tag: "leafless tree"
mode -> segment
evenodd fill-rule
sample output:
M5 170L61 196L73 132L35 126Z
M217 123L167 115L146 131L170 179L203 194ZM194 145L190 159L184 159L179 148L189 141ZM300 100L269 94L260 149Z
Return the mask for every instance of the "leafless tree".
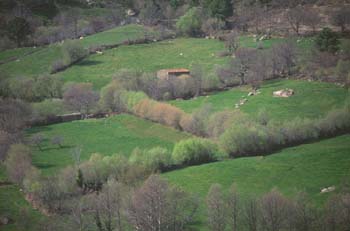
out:
M225 42L225 46L228 50L230 52L234 52L238 49L239 45L239 34L236 32L232 32L226 36Z
M304 21L304 19L307 14L307 13L302 7L298 6L289 10L287 13L287 19L290 25L297 35L301 34L300 33L300 27Z
M7 173L10 180L21 185L26 174L32 167L31 162L31 153L29 148L22 144L15 144L10 147L10 148L8 152L8 155L4 163L5 164Z
M238 217L240 213L239 206L239 196L235 185L233 184L230 189L228 196L228 202L227 200L228 209L228 213L229 223L232 231L237 231L238 229Z
M319 14L316 10L310 9L305 14L303 18L303 24L311 27L314 34L316 31L316 27L320 24L321 20L321 18Z
M70 217L74 225L76 228L76 230L83 231L88 230L88 227L91 226L90 222L88 219L86 210L88 209L87 203L85 202L83 198L77 198L76 200L72 202L70 212L71 210Z
M146 181L142 187L134 193L130 207L129 215L129 219L135 230L157 231L166 230L168 223L168 203L166 199L167 195L168 188L168 184L158 176L152 175Z
M35 145L39 148L40 151L42 151L42 145L41 147L43 140L44 142L44 136L42 134L38 133L36 134L34 134L31 138L31 143Z
M125 221L124 217L125 205L125 197L127 193L125 186L120 183L113 180L109 180L103 187L101 192L95 196L95 203L94 208L96 223L99 227L98 223L101 222L102 230L110 231L115 230L119 231L124 230L125 226L124 221Z
M226 224L226 222L225 211L226 213L224 196L220 185L218 184L213 184L209 190L206 200L207 207L208 213L208 222L211 229L217 231L221 231L225 230Z
M240 84L242 85L246 84L246 80L248 72L252 65L256 60L256 57L257 53L255 49L249 48L239 48L235 53L236 58L232 59L231 66L232 69L234 74L238 76L240 80Z
M341 32L344 33L347 25L350 25L350 7L342 7L342 8L334 12L331 18L331 20L332 24L341 28Z
M262 225L266 231L277 231L281 230L286 227L287 227L288 222L287 224L288 213L290 208L290 202L285 198L277 191L276 190L272 190L272 191L262 197L261 201L262 217Z
M286 42L280 43L273 45L271 52L271 56L272 73L275 74L285 74L290 75L291 73L292 67L295 66L297 57L297 49L295 43L292 41L288 41Z
M63 136L57 135L53 137L52 136L51 143L54 145L58 145L61 149L64 140Z
M256 58L251 66L250 73L248 76L246 81L252 85L254 89L256 89L261 85L262 81L263 81L269 78L271 71L271 61L267 58L266 54L269 52L261 52L256 55Z
M145 182L132 196L128 211L128 218L135 230L151 231L172 230L184 230L186 224L191 221L198 207L198 203L182 191L175 188L170 188L167 182L156 175L151 175Z
M97 103L98 99L99 98L97 93L93 91L92 86L92 84L88 83L76 83L78 84L73 84L68 87L65 91L63 95L63 97L65 104L71 108L80 112L84 118Z
M197 96L201 95L202 87L202 80L204 72L203 71L203 67L198 64L196 64L192 66L191 71L191 75L193 79L194 77L195 82L194 87L195 85L195 96Z
M168 230L176 231L181 230L185 230L185 225L194 220L193 219L193 218L196 213L198 208L199 202L194 196L190 196L185 192L173 186L170 190L168 197L169 203L169 211L170 216L169 223L169 228Z
M251 231L255 231L259 230L259 226L260 212L259 204L256 198L250 198L249 199L245 201L244 205L243 214L244 222L247 228L247 230Z
M296 198L294 202L294 219L292 219L292 222L297 230L303 231L307 231L312 230L313 224L314 223L316 219L315 215L315 211L307 197L308 196L304 193L299 193Z

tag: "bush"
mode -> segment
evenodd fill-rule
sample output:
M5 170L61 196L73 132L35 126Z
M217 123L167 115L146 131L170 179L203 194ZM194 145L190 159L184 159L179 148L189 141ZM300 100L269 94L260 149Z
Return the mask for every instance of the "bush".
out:
M181 128L180 123L181 118L186 114L181 110L174 106L164 103L159 103L159 102L147 99L143 99L145 100L141 100L138 104L134 106L133 112L138 116L142 118L148 119L152 121L158 122L178 129Z
M45 118L49 116L57 115L61 115L66 113L66 111L64 103L62 99L58 99L54 98L55 99L47 99L41 102L35 103L32 104L33 116L33 118L37 119L40 118Z
M124 90L118 83L117 81L113 81L101 89L100 96L99 104L100 104L103 110L108 111L117 112L121 112L125 110L125 106L124 106L122 98L122 94Z
M22 144L15 144L10 147L8 154L8 155L5 161L6 170L8 176L11 181L18 184L22 184L23 180L28 172L30 171L32 167L31 162L31 153L30 148Z
M173 150L172 157L175 163L179 165L195 165L215 161L224 156L220 153L217 145L211 141L206 139L194 138L191 139L184 140L175 144L175 146Z
M65 69L66 65L64 63L63 59L59 59L59 60L54 61L51 66L51 71L50 69L51 74L56 73Z
M68 65L76 62L84 58L88 55L88 51L81 45L79 41L66 41L63 46L62 49L63 54L66 66L67 65Z
M138 148L134 149L129 159L130 164L137 165L141 165L145 166L145 168L151 172L162 171L163 171L169 168L173 163L171 154L167 149L160 147L156 147L148 150L141 150Z
M180 18L177 22L176 25L177 30L181 33L186 35L193 36L197 35L200 31L201 26L201 22L200 13L198 8L190 8L192 9L188 10L186 14L181 17Z
M339 49L339 45L340 43L338 35L330 29L328 28L324 28L317 36L315 40L316 46L320 51L325 52L329 52L334 53L338 51Z
M220 137L220 144L223 149L233 157L249 155L253 155L268 149L268 140L269 142L268 132L266 128L260 125L256 124L235 124L224 132Z

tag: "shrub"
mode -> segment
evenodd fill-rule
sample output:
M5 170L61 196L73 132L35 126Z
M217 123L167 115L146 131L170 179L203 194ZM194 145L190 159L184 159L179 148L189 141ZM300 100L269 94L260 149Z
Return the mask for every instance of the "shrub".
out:
M231 154L231 156L236 157L236 156L253 155L268 149L268 143L269 139L267 129L261 125L255 124L236 124L236 122L233 126L226 130L220 138L220 142L221 146L226 152Z
M37 119L38 118L43 118L54 115L61 115L66 113L66 111L63 100L61 99L47 99L41 102L35 103L32 104L33 114L33 118Z
M188 10L186 14L181 17L180 18L177 22L176 25L177 30L181 33L184 34L191 36L194 36L198 34L200 30L201 26L201 22L200 13L198 8L190 8L192 9Z
M100 96L99 104L100 104L103 110L108 111L116 112L120 112L124 111L125 108L122 99L122 94L124 90L118 83L117 81L113 81L101 89Z
M325 52L330 52L334 53L339 50L339 45L340 43L338 35L330 29L328 28L324 28L317 36L315 40L316 46L320 51Z
M22 184L23 180L25 177L28 171L32 168L31 161L31 154L30 149L26 146L22 144L15 144L10 147L8 154L8 155L5 161L6 170L9 178L12 182L19 184Z
M138 104L134 106L134 110L133 111L136 115L146 119L164 124L176 128L181 128L180 123L180 121L182 117L185 113L181 110L176 107L173 106L165 103L159 103L159 102L147 99L143 99L145 100L141 100Z
M211 162L217 160L221 157L223 157L219 152L218 146L213 142L206 139L193 138L191 139L184 140L175 144L175 146L173 150L172 157L176 164L181 165L194 165Z
M169 168L173 163L171 154L167 149L160 147L156 147L148 150L142 150L138 148L134 149L129 159L130 164L137 165L141 165L145 166L145 168L151 172L162 171L163 171Z
M66 42L65 42L62 48L62 51L64 56L65 64L68 65L76 62L84 58L88 55L88 51L78 42L80 41L68 41Z
M63 59L58 59L60 60L56 60L52 63L50 72L52 73L50 74L56 73L60 71L65 70L63 69L67 66L64 63Z

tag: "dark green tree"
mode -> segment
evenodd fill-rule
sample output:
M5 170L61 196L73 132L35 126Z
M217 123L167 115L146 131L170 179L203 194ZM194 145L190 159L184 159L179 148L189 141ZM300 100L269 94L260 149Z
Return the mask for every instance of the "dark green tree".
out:
M230 0L205 0L204 5L205 8L209 13L212 17L223 19L232 15L233 10L232 7L232 1Z
M32 33L29 22L25 19L20 17L15 17L15 18L9 21L6 28L6 31L9 38L14 40L17 44L19 48L26 39L26 37Z
M316 47L321 51L324 52L329 52L334 53L338 51L339 49L340 42L339 40L339 36L329 28L324 28L318 35L315 40Z
M84 181L83 174L80 168L78 170L78 174L76 179L77 185L81 188L83 188L84 184Z

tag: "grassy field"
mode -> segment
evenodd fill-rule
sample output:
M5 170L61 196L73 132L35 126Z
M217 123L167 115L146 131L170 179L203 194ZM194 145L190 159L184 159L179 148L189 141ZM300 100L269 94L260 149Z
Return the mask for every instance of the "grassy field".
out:
M145 44L128 46L124 46L106 51L101 55L97 54L93 55L63 72L59 74L65 81L86 82L92 82L98 89L108 83L116 72L121 69L127 69L145 72L155 72L160 69L167 68L189 68L195 63L203 64L209 71L217 64L224 64L228 58L218 58L215 54L219 51L224 50L224 46L222 42L215 40L188 38L179 38L181 39L170 40L149 44Z
M261 94L248 97L247 95L250 89L246 87L242 87L234 88L228 91L214 93L208 96L204 96L189 100L178 100L170 101L171 104L180 108L187 112L191 112L206 104L211 104L214 112L221 111L226 109L231 110L235 110L235 104L245 97L249 100L239 109L253 116L256 116L258 111L264 107L272 119L283 120L299 117L315 118L316 117L322 116L332 109L343 105L348 93L344 88L329 83L315 82L310 82L299 80L276 80L266 82L260 88ZM296 94L288 98L283 98L273 97L273 91L279 90L286 88L292 88Z
M181 170L170 172L162 175L171 182L181 187L186 191L198 194L200 198L204 199L210 187L213 183L220 183L224 189L228 189L232 183L236 184L238 192L244 197L251 196L258 196L269 191L275 187L286 196L292 197L299 191L306 191L315 204L320 205L332 194L319 194L322 188L334 185L339 191L339 185L343 182L350 179L350 135L344 135L338 137L318 142L285 149L272 155L264 157L256 157L242 158L186 168ZM205 208L202 204L200 214L202 222L199 226L201 231L204 227L205 217Z
M143 149L159 146L172 149L174 143L182 139L190 137L190 135L165 126L140 119L130 115L123 114L104 119L93 119L63 123L47 126L33 128L26 131L28 138L33 134L38 133L44 135L46 139L44 143L41 152L38 147L33 147L33 164L39 168L45 173L52 173L57 170L73 163L71 149L77 146L81 146L82 150L81 159L84 160L88 159L92 153L100 153L104 155L109 155L117 153L128 156L136 147ZM51 144L49 139L58 134L64 138L64 144L62 148Z
M17 77L18 76L36 76L42 74L49 73L52 63L57 60L62 56L61 51L61 44L56 43L40 48L35 49L40 49L39 51L27 56L22 55L28 51L35 48L23 48L19 49L0 52L0 60L7 58L14 55L20 55L20 58L16 61L0 65L0 72L3 72L5 75ZM87 48L91 46L106 44L106 45L111 44L119 43L128 39L139 38L137 37L143 36L143 32L146 30L144 27L137 25L126 25L128 26L119 27L103 32L89 36L88 36L81 40L78 40L83 46Z

